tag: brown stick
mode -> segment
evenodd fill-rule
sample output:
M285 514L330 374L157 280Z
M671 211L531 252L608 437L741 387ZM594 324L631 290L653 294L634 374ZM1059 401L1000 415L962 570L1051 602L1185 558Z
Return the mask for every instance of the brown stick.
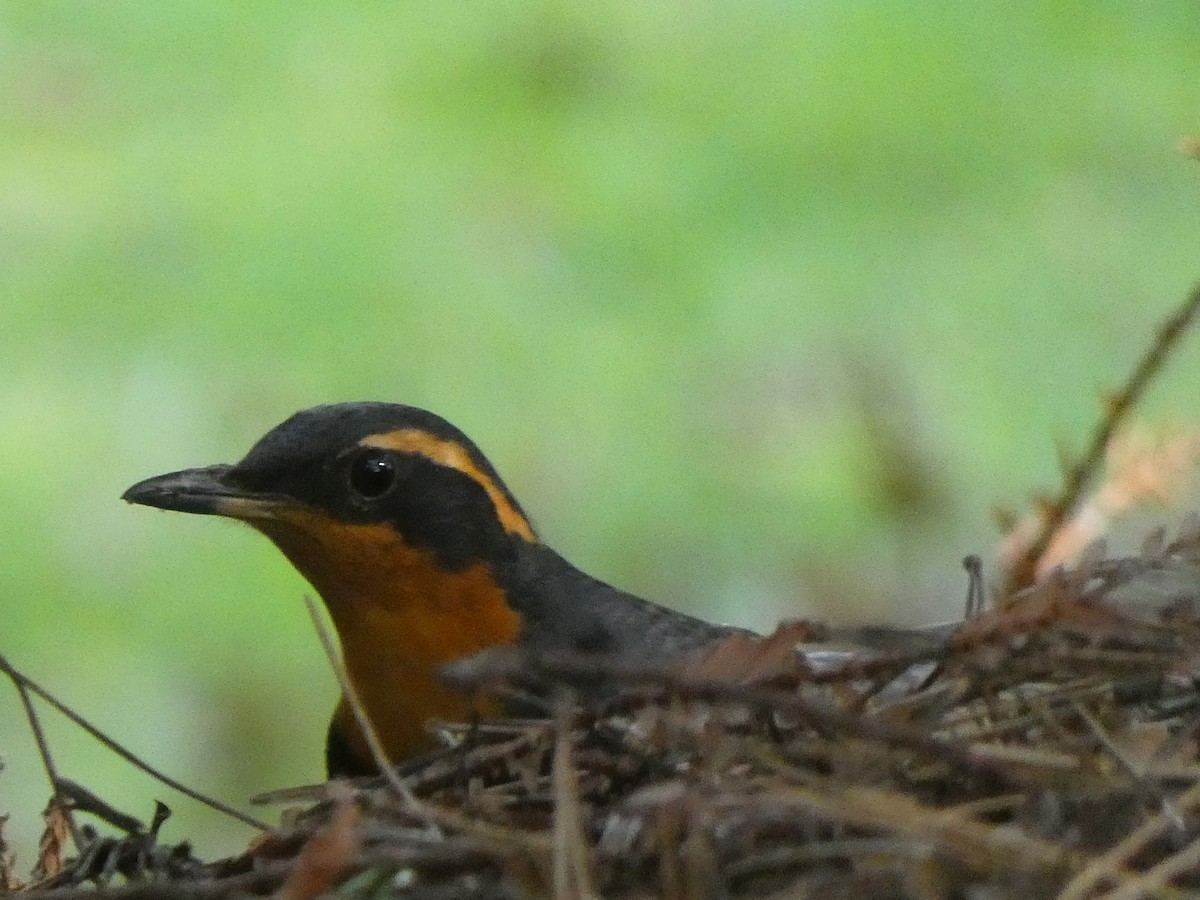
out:
M316 602L312 596L305 596L306 607L331 667L339 683L344 698L351 710L359 728L365 738L375 764L389 785L411 810L420 811L421 803L406 784L399 778L361 701L338 652L333 638Z
M1076 509L1086 489L1102 466L1107 449L1114 435L1136 406L1200 311L1200 284L1192 289L1184 302L1161 326L1153 342L1136 366L1121 391L1109 401L1108 410L1093 434L1087 450L1069 472L1059 495L1046 509L1039 531L1023 553L1014 561L1006 575L1001 597L1007 597L1034 581L1038 565L1056 535Z
M100 730L69 707L11 665L6 658L0 655L0 671L7 675L20 692L26 690L38 696L112 752L161 783L208 807L262 831L271 830L267 824L224 803L187 786L167 775L149 764Z

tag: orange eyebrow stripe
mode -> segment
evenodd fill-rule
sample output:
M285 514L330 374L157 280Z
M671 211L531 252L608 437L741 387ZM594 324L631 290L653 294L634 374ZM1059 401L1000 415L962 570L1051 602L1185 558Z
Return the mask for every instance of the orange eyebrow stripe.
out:
M518 535L531 542L537 540L530 523L515 506L495 479L480 469L465 449L455 442L437 437L419 429L400 429L393 431L367 436L358 443L362 446L420 454L437 464L457 470L478 483L486 491L496 510L499 520L508 533Z

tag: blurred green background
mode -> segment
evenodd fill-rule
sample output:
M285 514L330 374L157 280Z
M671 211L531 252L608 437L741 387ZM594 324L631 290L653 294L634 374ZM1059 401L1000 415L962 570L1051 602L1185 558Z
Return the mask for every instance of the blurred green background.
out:
M961 607L963 553L995 551L994 504L1022 507L1035 490L1057 485L1056 443L1082 444L1106 390L1118 385L1160 321L1200 275L1200 165L1176 152L1178 137L1200 131L1200 26L1194 2L1120 3L528 2L455 3L11 3L0 17L0 651L128 745L182 780L239 804L255 791L319 778L323 730L336 691L300 602L308 588L264 539L234 524L127 507L117 498L131 482L169 469L237 459L259 435L296 409L339 399L387 399L429 407L457 423L487 451L550 542L585 569L631 590L717 618L764 629L783 615L916 621L948 617ZM159 796L177 809L166 838L195 837L203 854L238 850L249 833L150 782L47 713L62 771L143 818ZM47 792L15 695L0 689L0 802L27 869ZM1193 338L1149 400L1147 419L1194 420L1200 353Z

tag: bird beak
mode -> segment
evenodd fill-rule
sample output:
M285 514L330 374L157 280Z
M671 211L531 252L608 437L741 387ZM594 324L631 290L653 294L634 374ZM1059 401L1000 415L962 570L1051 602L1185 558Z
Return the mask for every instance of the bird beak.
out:
M215 465L210 467L183 470L150 478L135 484L124 492L121 498L130 503L163 509L198 514L223 516L248 521L274 518L282 508L295 506L294 502L280 495L265 494L247 490L231 483L227 477L233 467L227 465Z

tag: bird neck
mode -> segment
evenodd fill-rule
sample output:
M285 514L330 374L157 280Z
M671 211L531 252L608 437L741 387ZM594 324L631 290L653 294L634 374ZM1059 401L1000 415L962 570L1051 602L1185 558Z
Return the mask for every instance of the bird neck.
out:
M322 596L338 634L348 674L390 760L400 760L430 746L424 723L430 719L457 719L496 712L495 704L481 703L447 687L438 678L438 670L447 663L516 639L522 626L490 564L479 562L453 572L441 567L431 552L407 546L396 531L385 525L323 522L320 528L260 527ZM334 721L354 751L369 760L364 742L348 710L341 706Z

